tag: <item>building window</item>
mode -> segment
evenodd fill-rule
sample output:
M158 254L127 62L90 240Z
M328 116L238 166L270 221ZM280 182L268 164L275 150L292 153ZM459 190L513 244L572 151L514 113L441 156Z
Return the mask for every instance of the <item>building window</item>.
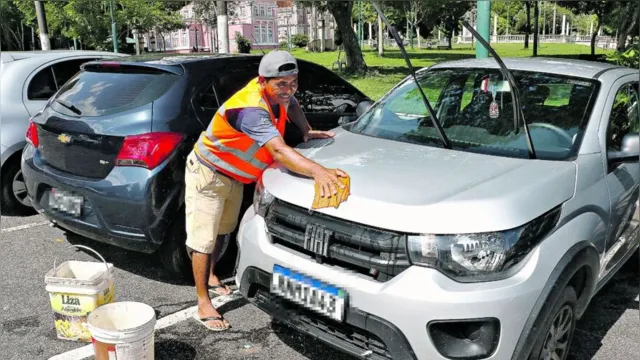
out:
M187 34L186 31L181 31L182 35L182 40L181 45L183 46L187 46L188 44L187 38Z
M267 31L267 41L268 43L272 43L274 42L273 37L273 22L269 22L268 24Z
M253 37L254 37L256 42L259 42L260 36L260 31L259 24L255 24L257 25L254 25Z

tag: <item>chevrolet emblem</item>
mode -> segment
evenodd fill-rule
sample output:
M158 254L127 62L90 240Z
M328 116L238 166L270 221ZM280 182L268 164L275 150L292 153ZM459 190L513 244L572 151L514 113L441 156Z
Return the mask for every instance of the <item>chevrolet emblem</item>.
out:
M59 141L66 144L70 142L71 141L71 137L65 134L60 134L57 138Z

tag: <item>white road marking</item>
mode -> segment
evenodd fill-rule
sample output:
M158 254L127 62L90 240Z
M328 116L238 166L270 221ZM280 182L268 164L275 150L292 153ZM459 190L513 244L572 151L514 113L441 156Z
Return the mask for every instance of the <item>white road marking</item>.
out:
M155 330L159 330L173 325L177 323L191 318L194 312L197 311L197 306L194 306L175 313L171 314L160 319L156 322ZM49 358L49 360L78 360L87 358L94 355L93 345L86 345L86 346L64 353ZM213 308L218 308L223 305L242 298L242 296L237 289L232 294L225 296L219 296L212 299Z
M45 222L31 223L27 224L8 228L2 229L1 228L1 233L5 233L17 231L26 229L39 226L50 224L50 221L43 221Z

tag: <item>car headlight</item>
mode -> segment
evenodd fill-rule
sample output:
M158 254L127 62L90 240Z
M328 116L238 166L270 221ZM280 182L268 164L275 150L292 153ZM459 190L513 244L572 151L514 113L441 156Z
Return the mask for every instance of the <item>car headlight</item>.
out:
M551 211L520 227L504 231L472 234L436 235L429 234L421 235L408 235L407 240L407 247L411 264L416 265L431 267L460 282L473 282L501 280L510 276L515 272L519 270L523 260L529 253L556 225L560 214L560 207Z
M267 191L261 181L257 181L256 184L253 199L253 206L256 213L257 214L263 217L265 217L268 209L271 204L275 198L274 196Z

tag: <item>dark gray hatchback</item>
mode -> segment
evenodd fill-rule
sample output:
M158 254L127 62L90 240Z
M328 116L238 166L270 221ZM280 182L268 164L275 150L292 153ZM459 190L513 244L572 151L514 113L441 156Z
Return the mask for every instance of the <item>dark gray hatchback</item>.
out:
M157 252L166 268L177 275L191 276L190 264L184 248L184 169L185 159L201 132L205 130L217 108L236 91L256 75L261 56L247 55L168 56L164 54L125 58L115 61L97 61L85 64L80 72L70 79L33 119L29 127L21 166L33 207L61 228L94 240L145 253ZM354 119L358 105L371 100L343 79L322 66L299 60L300 71L298 97L313 129L327 130ZM293 124L286 129L285 141L293 147L302 141L301 134ZM231 264L235 259L236 252L235 241L231 241L220 262ZM253 186L245 186L242 214L252 202Z

